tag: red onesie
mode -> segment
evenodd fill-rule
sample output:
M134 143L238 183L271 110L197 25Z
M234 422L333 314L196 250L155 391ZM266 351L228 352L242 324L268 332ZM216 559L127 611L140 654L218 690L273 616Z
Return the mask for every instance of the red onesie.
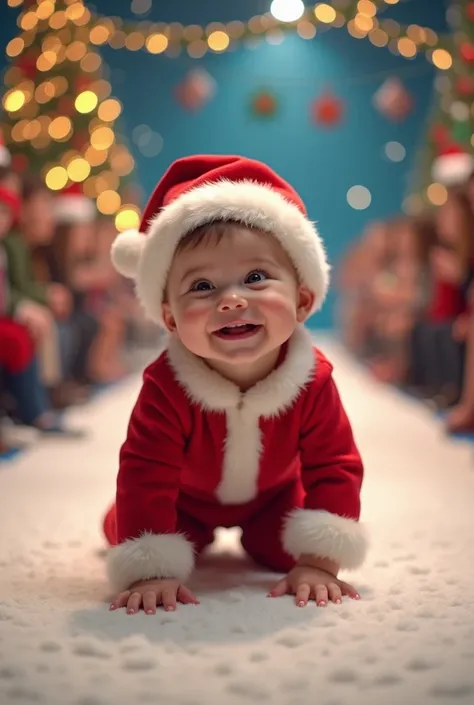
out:
M105 518L104 527L109 544L108 571L114 590L127 589L134 581L156 577L174 577L186 581L194 567L194 556L212 542L215 527L241 527L243 548L260 564L282 573L290 569L300 554L307 553L336 560L344 570L356 568L363 562L367 545L366 527L358 523L363 467L349 423L332 376L332 365L313 345L310 334L301 326L283 348L276 367L271 374L244 393L191 353L173 336L163 354L145 370L143 384L130 420L127 437L121 449L116 501Z

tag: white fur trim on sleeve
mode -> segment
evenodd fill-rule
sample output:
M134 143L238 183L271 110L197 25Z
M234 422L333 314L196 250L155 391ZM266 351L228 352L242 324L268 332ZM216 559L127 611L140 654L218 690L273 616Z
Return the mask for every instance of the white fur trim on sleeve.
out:
M339 563L341 569L353 570L361 566L364 562L368 546L368 535L365 526L354 520L339 516L326 511L305 509L294 509L287 518L283 533L283 545L286 551L296 559L303 554L309 554L332 560Z
M111 249L111 256L112 262L116 270L125 277L134 278L137 272L143 248L146 240L145 235L136 230L128 230L119 234L116 238Z
M144 533L140 538L127 540L123 543L109 549L107 560L107 568L109 580L114 590L121 591L128 589L131 584L139 580L145 580L155 578L175 578L181 581L186 581L194 568L194 546L181 534L158 534Z

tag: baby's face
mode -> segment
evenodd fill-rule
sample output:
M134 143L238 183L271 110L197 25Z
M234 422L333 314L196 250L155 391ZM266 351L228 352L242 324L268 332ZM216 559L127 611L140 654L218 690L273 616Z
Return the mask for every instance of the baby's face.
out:
M196 246L178 252L173 260L168 279L167 302L163 304L164 319L169 330L176 331L184 345L192 352L210 362L214 360L234 364L255 362L280 346L290 338L298 322L304 321L309 314L314 298L307 288L299 284L293 265L276 239L271 236L233 224L219 241L204 241Z

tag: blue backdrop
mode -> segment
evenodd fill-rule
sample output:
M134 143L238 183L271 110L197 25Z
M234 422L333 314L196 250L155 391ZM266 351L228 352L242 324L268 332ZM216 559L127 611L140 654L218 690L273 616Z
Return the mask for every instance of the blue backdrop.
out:
M171 161L183 155L199 152L239 153L266 161L299 190L326 241L331 263L336 263L341 253L369 219L389 216L399 211L416 151L423 137L432 94L434 70L423 55L411 61L395 56L386 48L376 48L367 40L353 39L343 27L320 33L311 42L292 35L276 47L263 41L256 49L244 48L195 60L184 54L177 58L105 48L102 55L110 68L114 95L122 101L124 107L121 129L127 136L137 164L137 176L147 195ZM205 0L178 0L174 3L155 0L145 20L206 24L213 21L247 20L255 14L267 11L270 3L265 0ZM372 102L374 93L389 75L399 75L415 99L414 110L404 122L396 125L378 113ZM216 82L216 93L207 105L196 113L187 112L175 100L175 87L191 69L203 66ZM446 31L443 0L430 0L428 13L426 0L407 0L384 11L384 15L405 23L426 24L439 31ZM314 125L310 117L310 104L327 87L345 101L345 118L341 125L329 130ZM257 120L250 112L249 103L251 95L262 86L272 88L279 95L279 112L273 120ZM145 157L133 140L134 128L145 124L163 138L162 150L157 156ZM346 193L354 185L363 185L372 193L371 205L365 210L354 210L347 202ZM133 18L130 0L114 0L112 11L110 0L100 0L94 4L99 12ZM16 32L14 11L1 9L0 37L5 44ZM388 141L398 141L406 148L406 157L401 163L388 160L383 149ZM334 299L331 293L323 312L313 322L320 327L331 326Z

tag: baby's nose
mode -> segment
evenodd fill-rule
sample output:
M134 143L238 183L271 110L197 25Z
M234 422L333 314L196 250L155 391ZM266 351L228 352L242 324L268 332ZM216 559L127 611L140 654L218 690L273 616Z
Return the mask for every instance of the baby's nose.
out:
M247 309L248 305L247 300L235 292L229 294L225 294L221 299L219 303L219 311L225 312L226 311Z

